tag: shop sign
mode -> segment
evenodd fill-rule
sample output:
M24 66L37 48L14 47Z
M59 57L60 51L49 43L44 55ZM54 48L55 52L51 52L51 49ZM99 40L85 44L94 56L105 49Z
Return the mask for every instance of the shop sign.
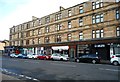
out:
M101 45L96 45L93 47L99 47L97 48L101 47L105 47L105 45L103 44L99 44Z
M68 50L70 48L67 46L55 46L51 48L54 50Z

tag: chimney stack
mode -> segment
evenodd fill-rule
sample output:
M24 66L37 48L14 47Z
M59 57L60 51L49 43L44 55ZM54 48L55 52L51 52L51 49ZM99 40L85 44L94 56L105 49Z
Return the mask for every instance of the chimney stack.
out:
M60 11L64 10L65 8L61 6L60 7Z

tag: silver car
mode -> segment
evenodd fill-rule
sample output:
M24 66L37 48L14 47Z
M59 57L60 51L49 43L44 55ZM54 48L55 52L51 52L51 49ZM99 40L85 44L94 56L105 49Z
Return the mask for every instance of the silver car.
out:
M57 53L55 53L51 55L51 59L54 60L59 60L64 61L62 60L66 61L70 59L69 58L68 55Z

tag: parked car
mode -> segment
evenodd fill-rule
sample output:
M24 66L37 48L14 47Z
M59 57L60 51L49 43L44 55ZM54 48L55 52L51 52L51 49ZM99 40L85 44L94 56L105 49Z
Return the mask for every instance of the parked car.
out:
M46 57L45 58L46 60L50 60L51 59L51 55L45 55Z
M83 55L75 59L75 62L89 62L95 64L96 63L100 63L100 57L98 55L94 54L85 54L87 55Z
M111 64L115 65L119 65L120 63L120 54L117 54L112 56L110 61L111 63Z
M14 53L10 54L10 57L13 58L18 58L16 57L20 56Z
M39 55L33 54L27 54L27 57L30 59L36 59L38 56Z
M69 57L66 55L58 53L55 53L51 55L51 59L54 60L61 60L61 61L65 60L65 61L69 60Z
M37 59L41 59L42 60L46 59L46 55L44 54L39 54L37 57Z
M28 58L27 55L23 54L19 54L18 57L19 58L27 59Z

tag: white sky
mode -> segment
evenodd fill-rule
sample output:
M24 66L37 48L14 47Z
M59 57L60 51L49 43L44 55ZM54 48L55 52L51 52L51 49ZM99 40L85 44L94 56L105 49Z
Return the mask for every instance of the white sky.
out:
M5 39L9 40L9 28L10 28L14 25L18 25L25 22L32 20L32 16L36 16L36 17L40 18L42 17L58 11L59 11L59 7L62 6L65 8L67 8L78 4L89 0L0 0L0 27L1 31L0 29L0 40L4 40Z

